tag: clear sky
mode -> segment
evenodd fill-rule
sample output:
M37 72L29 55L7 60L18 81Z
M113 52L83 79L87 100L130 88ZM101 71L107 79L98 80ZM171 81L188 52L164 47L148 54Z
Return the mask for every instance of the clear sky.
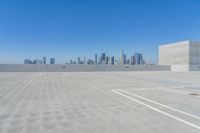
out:
M127 56L129 56L135 52L142 52L147 60L156 61L158 54L158 47L160 44L177 41L188 40L200 40L200 0L0 0L0 63L23 63L24 58L30 58L30 59L46 57L48 58L55 57L58 63L63 63L71 59L75 59L79 56L93 57L95 53L99 54L103 52L108 53L109 56L113 55L118 58L122 48Z

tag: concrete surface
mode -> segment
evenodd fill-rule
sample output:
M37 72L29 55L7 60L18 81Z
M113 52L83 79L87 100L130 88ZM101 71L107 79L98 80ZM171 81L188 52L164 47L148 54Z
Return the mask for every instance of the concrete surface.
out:
M68 65L56 64L52 65L46 64L24 64L0 64L0 72L84 72L103 71L170 71L170 66L166 65L131 65L133 66L125 65Z
M46 73L5 73L0 73L0 133L200 133L200 72L191 73L159 72L68 72Z

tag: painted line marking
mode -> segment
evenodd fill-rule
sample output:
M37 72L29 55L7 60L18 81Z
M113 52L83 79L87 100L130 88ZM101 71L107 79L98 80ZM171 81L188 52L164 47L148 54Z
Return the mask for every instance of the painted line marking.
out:
M138 91L147 90L154 90L156 88L141 88L135 89L131 88L128 90L134 90Z
M127 91L119 89L121 90L118 90L123 92L134 96L147 101L158 105L166 108L172 110L183 114L194 118L197 119L199 119L200 121L200 116L198 116L185 112L175 108L171 107L168 106L158 102L152 100L138 95L131 93Z
M131 97L119 92L115 90L112 90L113 92L125 97L136 102L145 106L149 108L162 114L167 116L180 122L190 126L192 127L200 130L200 126L197 125L182 119L170 114L158 109L154 107L144 103Z
M137 90L135 91L149 90L157 90L155 89L166 91L175 93L180 94L186 95L190 96L188 95L193 93L193 92L178 90L176 89L181 88L185 88L185 86L180 86L176 87L171 87L166 89L166 87L162 87L150 88L141 88L135 89L131 88L127 90L135 90L133 91ZM193 96L195 97L199 97L200 98L199 96Z
M191 93L192 92L185 91L175 90L171 89L167 89L159 87L160 88L156 88L156 89L166 91L175 93L180 94L187 95Z

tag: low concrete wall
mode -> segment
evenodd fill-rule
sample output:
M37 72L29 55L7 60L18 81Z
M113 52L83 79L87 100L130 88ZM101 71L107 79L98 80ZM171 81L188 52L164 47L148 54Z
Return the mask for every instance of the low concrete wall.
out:
M189 72L189 65L171 65L171 71L178 72Z
M170 71L170 66L166 65L135 65L131 66L125 65L56 65L48 65L50 64L45 65L41 65L27 64L28 65L22 64L0 64L0 72L80 72L99 71Z
M171 71L178 72L183 72L196 71L200 71L200 65L171 65Z

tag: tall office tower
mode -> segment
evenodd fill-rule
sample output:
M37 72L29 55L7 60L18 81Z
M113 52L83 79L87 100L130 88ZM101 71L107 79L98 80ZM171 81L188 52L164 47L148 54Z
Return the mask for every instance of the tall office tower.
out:
M102 62L105 62L106 58L106 54L104 53L103 52L101 58L102 56Z
M55 64L55 58L50 58L50 64Z
M43 64L43 60L41 58L38 62L38 64Z
M131 60L130 63L131 65L135 65L135 56L131 56Z
M86 64L86 59L84 55L84 59L83 64Z
M77 62L77 64L81 64L80 61L81 63L80 58L81 57L78 57Z
M120 56L120 64L124 64L122 65L126 64L126 56L123 52L123 51L122 49Z
M143 64L143 55L139 53L135 53L135 64L138 65Z
M109 58L110 57L106 56L105 64L108 64L109 62Z
M39 61L38 60L34 60L33 63L34 64L38 64Z
M70 64L73 64L73 60L70 60Z
M107 64L114 65L115 63L114 56L113 56L109 58L109 63Z
M112 56L111 59L111 65L114 65L115 63L114 56Z
M96 65L98 61L97 60L97 54L95 54L95 63Z
M130 61L128 58L126 61L127 66L128 64L129 66Z
M99 60L99 64L102 64L102 57L100 55Z
M46 57L43 57L43 64L46 64Z

